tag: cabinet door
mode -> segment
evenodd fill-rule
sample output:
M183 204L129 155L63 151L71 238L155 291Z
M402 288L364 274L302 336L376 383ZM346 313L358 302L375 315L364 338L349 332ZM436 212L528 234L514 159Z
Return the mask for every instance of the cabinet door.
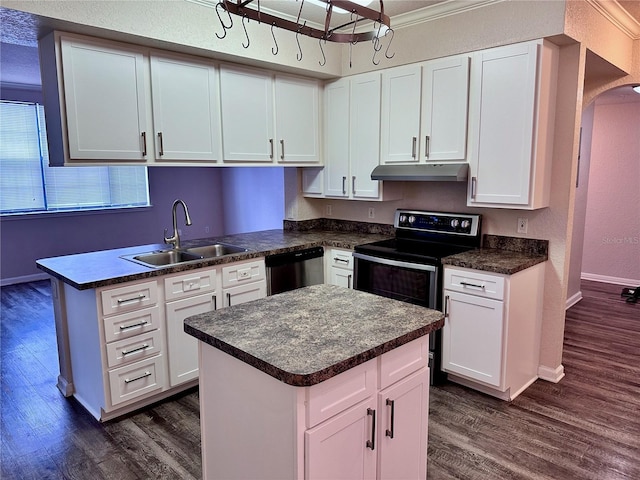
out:
M295 162L320 162L319 144L319 103L318 82L311 80L305 80L292 77L277 76L275 80L275 105L278 162L284 163Z
M108 46L97 43L74 40L62 37L61 42L62 62L69 154L70 160L145 160L152 148L146 113L149 92L148 59L139 50Z
M423 66L422 105L421 157L425 161L460 160L466 160L468 98L469 78L469 56L457 56L428 62Z
M224 161L229 162L237 161L269 163L273 161L274 150L273 87L271 76L260 71L221 65L220 74L221 108Z
M167 340L169 371L169 378L171 387L175 386L190 380L198 378L198 340L184 332L184 319L190 316L205 313L216 309L216 293L211 293L166 303Z
M350 115L350 133L351 141L349 151L351 170L351 176L349 183L352 198L379 198L379 181L371 181L371 172L379 163L380 152L379 148L380 124L380 90L381 86L380 73L360 76L351 80Z
M329 271L330 271L330 278L328 283L334 285L341 286L347 288L353 288L353 272L350 270L333 267L331 267Z
M503 302L461 293L445 290L445 308L448 313L442 333L442 344L443 350L442 369L447 372L458 374L468 378L478 380L494 386L500 386L502 382L503 339L504 335L503 318Z
M382 77L381 152L380 163L414 163L418 161L418 138L420 130L420 105L421 71L419 66L412 66L407 68L393 69L383 72Z
M470 158L471 182L469 204L482 203L525 205L529 202L530 179L533 156L533 139L535 123L536 78L537 70L538 44L526 43L497 48L477 53L473 60L471 71L470 143Z
M218 87L217 82L217 73L215 67L209 63L172 57L153 55L150 60L151 68L153 116L157 159L162 160L198 160L217 161L219 154L220 140Z
M373 397L305 432L305 480L347 480L370 479L375 478L377 446L369 442L375 441L375 403Z
M325 175L325 196L346 197L350 194L348 190L349 162L349 146L350 142L349 123L349 102L350 96L348 80L340 80L326 85L324 93L325 97Z
M429 368L424 366L421 370L387 388L378 394L378 409L380 416L378 432L379 436L379 449L377 474L379 479L426 479L427 469L427 436L428 412Z
M261 281L225 289L224 292L224 307L240 304L266 297L266 285L265 281Z

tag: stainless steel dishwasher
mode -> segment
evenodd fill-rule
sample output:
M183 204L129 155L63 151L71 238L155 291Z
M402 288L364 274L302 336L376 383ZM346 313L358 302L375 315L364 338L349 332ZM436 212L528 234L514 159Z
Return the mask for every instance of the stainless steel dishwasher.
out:
M323 257L324 251L323 247L314 247L309 249L266 256L265 261L267 276L267 295L272 295L306 286L324 283L324 276Z

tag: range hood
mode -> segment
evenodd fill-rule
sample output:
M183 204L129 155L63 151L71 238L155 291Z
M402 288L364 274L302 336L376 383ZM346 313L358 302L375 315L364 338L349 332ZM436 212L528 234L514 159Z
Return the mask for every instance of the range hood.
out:
M462 182L467 180L468 172L468 163L444 163L442 164L399 165L380 165L374 168L371 174L371 180L403 181L455 181Z

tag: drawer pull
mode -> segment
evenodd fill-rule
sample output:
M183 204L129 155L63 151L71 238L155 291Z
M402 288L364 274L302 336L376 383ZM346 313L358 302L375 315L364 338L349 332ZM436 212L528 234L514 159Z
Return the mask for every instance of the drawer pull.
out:
M449 295L447 295L445 296L444 309L444 317L447 318L448 318L449 314L448 311L449 299L450 299Z
M119 327L121 331L122 331L133 328L140 327L141 327L147 324L148 323L146 320L135 324L127 325L122 325Z
M394 400L387 398L386 401L386 405L391 407L390 420L390 429L386 429L385 436L389 436L392 440L394 437L394 426L395 404Z
M128 351L126 350L122 350L121 352L122 356L130 355L131 354L145 350L145 349L149 348L149 345L145 343L146 344L142 344L141 346L134 349Z
M135 381L143 379L152 375L151 372L147 371L145 373L137 377L131 379L125 378L124 382L127 384L131 383Z
M375 442L376 420L376 413L374 409L368 408L367 409L367 414L368 416L372 416L372 424L371 435L370 440L366 440L366 447L371 449L372 450L376 449L375 448Z
M336 257L334 257L334 261L337 262L342 262L346 264L349 264L349 260L348 259L344 259Z
M350 273L347 278L347 286L348 288L352 288L352 276Z
M485 289L485 285L480 285L461 281L460 284L465 287L471 287L478 288L483 290Z
M231 305L231 293L227 293L228 306L230 307Z
M142 294L140 294L136 297L131 298L127 299L117 299L118 306L119 305L121 305L132 302L144 300L142 299L146 298L146 295Z

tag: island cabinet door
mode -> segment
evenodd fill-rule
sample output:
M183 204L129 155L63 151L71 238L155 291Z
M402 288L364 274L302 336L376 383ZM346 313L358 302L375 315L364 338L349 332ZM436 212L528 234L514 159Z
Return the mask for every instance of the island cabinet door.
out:
M373 397L357 405L305 432L305 480L344 480L375 479L376 475L376 461L377 447L375 443L376 413L375 401Z
M378 394L379 425L378 430L378 455L377 478L381 480L402 479L426 479L427 469L427 432L428 410L428 393L429 371L428 367L424 367L417 372L385 389Z

